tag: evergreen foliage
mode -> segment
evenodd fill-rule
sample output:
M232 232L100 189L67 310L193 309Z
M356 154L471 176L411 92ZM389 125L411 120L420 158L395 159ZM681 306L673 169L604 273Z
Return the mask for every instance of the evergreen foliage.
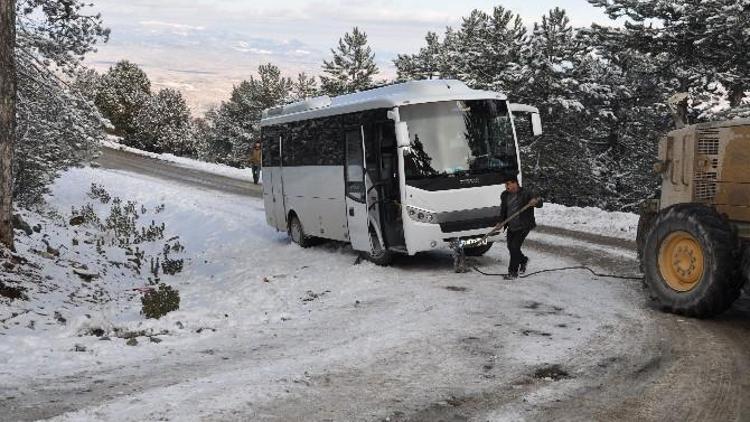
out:
M111 67L101 78L96 89L95 102L100 111L113 125L115 134L124 138L124 143L129 146L138 147L141 142L136 136L136 119L139 113L149 101L151 94L151 83L146 73L135 64L124 59Z
M206 118L208 136L205 141L204 154L205 159L239 167L248 166L250 151L253 143L260 141L260 121L263 110L288 102L291 98L294 83L290 78L281 76L280 68L272 64L265 64L258 67L258 77L252 77L234 87L229 100L222 103L219 107L208 112Z
M490 14L476 9L469 16L462 19L461 27L457 30L448 27L441 42L437 34L431 32L426 35L427 46L414 55L399 55L395 61L398 78L402 80L414 79L451 78L459 79L476 88L504 91L515 91L522 78L522 60L527 40L527 31L519 16L500 6L496 6Z
M182 156L196 156L200 148L194 130L190 109L181 93L173 89L164 89L154 94L151 93L151 83L146 73L135 64L124 60L114 65L103 76L87 73L80 75L76 83L90 92L97 106L104 116L108 118L112 126L110 130L115 134L122 137L122 144L155 153L169 153Z
M96 42L108 40L109 30L104 28L100 15L87 13L90 5L82 1L21 0L16 2L17 18L16 56L18 73L17 112L17 140L14 161L14 196L21 205L29 205L40 200L46 191L46 187L56 176L59 171L92 158L98 149L99 140L103 137L104 122L96 108L84 94L80 85L69 83L85 70L81 65L84 56L94 50Z
M339 40L337 49L331 49L332 61L324 60L323 71L325 75L321 76L321 90L325 93L332 96L340 95L365 90L373 85L373 78L379 71L374 61L375 56L367 42L367 34L355 26L351 33L347 33Z
M170 312L175 311L179 309L180 301L179 291L164 283L160 283L157 289L147 292L141 297L142 309L141 313L147 318L152 319L158 319Z
M131 145L141 149L158 153L166 152L183 156L194 156L196 151L190 110L185 100L180 92L172 89L164 89L147 99L146 103L136 112Z
M292 83L292 92L291 96L293 101L299 101L320 95L320 89L317 81L314 76L310 76L303 72L298 74L297 80Z
M399 55L395 62L399 79L457 78L476 88L508 92L510 101L532 104L539 107L546 132L540 137L532 138L525 122L520 119L516 122L523 159L525 181L552 201L568 205L595 206L607 209L634 210L640 201L656 194L658 179L651 171L659 135L669 129L671 122L664 102L674 91L674 74L661 74L663 63L661 58L633 48L623 48L623 41L616 29L598 27L573 29L564 10L557 7L541 18L529 33L518 16L500 6L489 13L475 11L463 19L459 29L447 28L441 37L434 33L427 33L426 44L416 55Z
M684 0L661 1L613 0L588 0L592 4L601 8L613 19L626 18L624 28L608 28L595 25L592 29L603 36L599 38L609 45L618 44L620 49L632 50L650 56L658 65L657 72L654 76L660 78L675 92L689 92L696 107L694 114L702 110L706 112L695 117L712 119L714 112L726 112L728 108L742 107L746 102L746 92L750 87L750 61L747 57L747 52L750 47L750 33L746 30L750 22L750 2L746 0L716 0L706 1ZM727 102L726 106L718 107L704 102L715 100L717 95Z

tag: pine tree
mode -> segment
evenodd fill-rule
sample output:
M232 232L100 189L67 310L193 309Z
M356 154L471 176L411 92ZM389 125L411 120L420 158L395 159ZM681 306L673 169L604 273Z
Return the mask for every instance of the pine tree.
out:
M474 66L478 75L477 86L497 91L510 93L517 91L522 73L522 64L524 59L525 47L527 43L527 31L519 15L498 5L493 10L491 15L486 16L484 39L480 41L473 47L486 56L483 60L467 63L466 67L470 69Z
M519 16L500 6L496 6L490 14L480 10L473 10L469 16L462 19L461 27L457 30L448 27L445 32L442 43L436 33L428 33L425 39L427 44L416 55L399 55L394 62L397 69L398 78L402 80L415 79L427 79L432 77L447 78L457 78L475 88L496 90L509 92L514 91L521 81L523 56L527 37L525 26Z
M445 49L437 34L429 31L425 38L427 46L421 48L417 54L411 55L398 55L394 62L397 69L397 78L400 80L416 80L438 78L436 79L451 78L451 73L447 66L445 59Z
M142 108L137 112L134 121L133 139L136 147L148 151L159 153L170 153L181 156L193 156L196 151L192 130L190 110L185 100L180 92L172 89L163 89L155 95L150 97Z
M89 68L81 68L77 73L73 79L73 81L70 85L73 90L81 94L85 98L93 103L95 102L97 93L100 87L102 77L96 70Z
M351 33L347 33L339 41L337 49L330 49L333 56L331 61L324 60L323 71L328 76L321 76L321 90L328 95L339 95L364 90L373 85L373 76L380 73L374 61L375 55L367 44L367 36L365 32L360 31L358 27L354 27Z
M303 72L298 74L297 80L293 82L292 89L292 100L298 101L317 96L320 92L316 78L314 76L310 76Z
M651 171L656 155L658 137L670 128L669 113L663 103L669 92L669 83L652 75L658 74L661 64L657 59L630 49L623 49L620 43L606 37L596 28L579 31L577 38L591 50L579 63L573 77L579 82L580 97L586 111L583 115L586 120L578 123L580 138L586 142L590 172L589 181L599 189L596 193L598 198L592 205L610 209L635 211L642 200L653 196L656 191L658 180Z
M216 161L239 167L246 165L252 144L260 139L260 120L264 109L280 105L290 101L293 83L290 78L282 77L280 69L271 63L258 67L258 78L252 77L234 87L229 100L223 103L216 109L210 111L205 117L210 128L210 135L206 143L206 153L211 161Z
M18 74L17 129L17 145L13 162L13 196L19 205L27 205L41 200L49 184L61 170L91 159L98 149L99 142L103 137L104 120L95 107L73 82L84 69L80 66L84 56L95 49L96 42L108 40L109 30L103 27L101 16L87 13L90 3L77 0L56 1L50 0L21 0L16 2L16 26L17 34L15 48Z
M151 83L146 73L135 64L124 60L114 65L102 76L96 93L95 102L102 114L109 119L114 127L114 133L124 138L124 143L131 146L137 146L139 141L133 138L135 127L135 117L148 101L151 94Z
M586 52L579 44L565 11L557 7L542 17L541 22L535 23L525 47L521 77L523 84L516 84L516 89L509 94L527 103L536 105L540 110L545 129L544 134L538 138L524 137L520 139L521 149L524 154L524 175L550 200L562 203L581 203L575 196L598 198L595 183L585 183L591 179L593 153L580 128L587 124L589 111L583 104L583 96L579 88L581 78L588 76L581 64ZM581 185L574 193L570 189L570 185Z
M740 106L750 85L750 64L746 53L750 47L750 33L746 29L750 23L750 4L745 0L716 0L706 1L684 0L646 2L634 0L588 0L591 4L602 8L612 19L627 18L624 28L598 28L612 42L616 42L624 49L630 49L650 56L659 62L659 78L670 81L673 92L690 92L699 94L708 90L716 91L718 84L726 89L726 98L732 108Z

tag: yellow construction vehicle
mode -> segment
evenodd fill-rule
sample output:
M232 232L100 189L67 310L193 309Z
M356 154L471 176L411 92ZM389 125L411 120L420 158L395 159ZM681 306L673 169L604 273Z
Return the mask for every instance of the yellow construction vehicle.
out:
M725 311L739 297L743 285L750 276L750 119L715 122L685 126L679 117L685 113L675 112L678 129L668 133L659 141L659 159L654 169L662 178L660 198L647 201L642 205L637 238L639 256L646 283L658 303L667 311L693 317L709 317ZM685 97L679 97L677 102L684 101Z

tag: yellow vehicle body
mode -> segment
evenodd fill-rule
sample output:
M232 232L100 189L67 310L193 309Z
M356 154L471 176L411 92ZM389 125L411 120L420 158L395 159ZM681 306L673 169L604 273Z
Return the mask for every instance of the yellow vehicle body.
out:
M659 141L659 158L655 165L655 171L662 178L660 198L646 201L642 208L637 243L646 282L656 299L666 311L698 317L708 317L724 311L739 296L742 285L750 276L750 165L750 118L687 126L670 132Z

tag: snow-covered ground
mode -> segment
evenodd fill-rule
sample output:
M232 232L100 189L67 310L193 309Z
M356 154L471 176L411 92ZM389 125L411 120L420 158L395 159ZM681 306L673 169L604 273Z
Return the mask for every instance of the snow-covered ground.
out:
M571 230L635 241L639 216L633 213L617 212L609 212L593 207L571 207L555 204L544 204L543 208L536 210L537 223L539 224Z
M602 358L592 345L606 342L630 321L644 318L632 301L639 300L628 286L578 272L541 274L529 282L506 283L476 274L455 275L447 252L400 259L394 267L380 268L366 262L354 266L355 255L349 246L334 243L303 250L289 242L286 235L267 227L261 199L195 189L127 172L86 168L67 171L55 184L48 202L67 220L71 209L90 202L100 214L110 207L86 196L92 182L102 186L113 196L143 204L143 222L165 223L165 239L179 235L186 261L184 271L162 280L180 290L181 308L156 321L140 316L140 293L132 289L145 286L147 271L141 276L108 265L117 251L109 249L104 260L92 244L71 245L71 236L86 239L85 228L55 225L52 219L25 214L30 223L44 225L41 233L19 238L19 249L41 266L49 287L28 290L31 300L2 305L0 321L19 313L0 325L0 378L13 395L39 394L38 388L53 390L62 380L91 379L106 384L120 377L136 380L109 392L94 392L94 402L80 402L81 409L62 415L62 420L170 420L227 419L294 420L305 418L343 420L385 418L394 411L460 395L478 394L500 382L522 379L542 364L567 364L572 376ZM627 238L633 220L610 223L602 211L569 209L547 204L539 217L542 224L565 222L575 228ZM530 250L533 270L576 264L573 259ZM505 249L497 246L477 262L488 271L503 272L508 257ZM73 273L71 262L83 263L101 276L86 283ZM30 254L31 249L44 250L42 239L61 252L59 259ZM530 238L555 244L566 240L534 233ZM632 346L613 346L613 354L630 355ZM510 420L526 405L514 403ZM129 335L137 336L138 345L127 345ZM160 248L159 242L143 248Z
M114 136L110 136L102 142L102 145L108 148L116 149L147 157L164 161L180 166L205 172L247 181L253 181L252 171L249 167L241 169L221 164L208 162L181 157L166 153L160 154L150 152L126 146L119 143L119 138Z

